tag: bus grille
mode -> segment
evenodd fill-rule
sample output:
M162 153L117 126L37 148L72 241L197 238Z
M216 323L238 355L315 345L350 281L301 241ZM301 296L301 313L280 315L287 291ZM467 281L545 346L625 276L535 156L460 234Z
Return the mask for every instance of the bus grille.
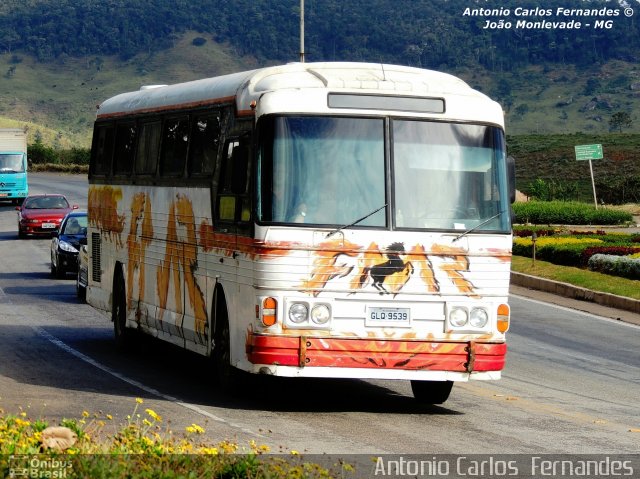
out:
M92 233L92 280L95 282L101 282L101 238L99 233Z

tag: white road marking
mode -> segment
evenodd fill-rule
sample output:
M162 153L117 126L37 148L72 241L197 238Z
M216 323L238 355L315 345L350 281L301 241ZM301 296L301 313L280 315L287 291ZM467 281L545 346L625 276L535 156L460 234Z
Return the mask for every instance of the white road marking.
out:
M204 416L215 421L229 426L256 437L266 438L263 435L248 429L238 424L230 422L203 409L198 406L182 401L177 398L168 395L124 375L100 363L76 350L43 329L39 327L33 327L37 334L49 341L66 352L87 363L119 379L124 382L142 390L150 394L171 402Z
M546 306L554 307L555 308L589 317L595 319L613 323L618 325L625 326L633 328L640 328L640 326L626 321L602 316L591 313L581 310L575 309L568 307L535 299L511 293L510 296L527 301Z

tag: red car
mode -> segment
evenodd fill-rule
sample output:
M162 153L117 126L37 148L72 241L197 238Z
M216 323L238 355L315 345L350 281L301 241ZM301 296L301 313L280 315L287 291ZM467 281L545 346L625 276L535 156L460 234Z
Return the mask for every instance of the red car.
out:
M15 207L18 212L18 236L23 239L28 235L42 235L51 236L52 232L57 231L63 218L71 211L78 208L78 205L70 205L65 196L58 194L45 194L41 195L31 195L26 198L21 206Z

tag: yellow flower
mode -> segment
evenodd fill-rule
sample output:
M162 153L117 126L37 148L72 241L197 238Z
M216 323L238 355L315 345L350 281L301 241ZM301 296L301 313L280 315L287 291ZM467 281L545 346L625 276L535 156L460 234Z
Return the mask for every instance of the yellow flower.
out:
M300 453L296 450L291 450L290 453L292 455L299 455Z
M186 427L186 431L190 433L203 434L205 431L202 427L194 423L190 426Z
M143 399L141 398L136 398L136 402L137 404L141 404L143 403Z
M86 418L87 417L89 417L89 414L86 410L82 412L82 416Z
M218 449L214 447L204 447L199 450L199 451L201 454L210 455L218 455Z
M161 415L160 417L157 413L150 409L146 409L145 412L153 419L158 422L161 422L162 420Z
M112 420L113 419L112 415L109 414L105 417L109 420Z

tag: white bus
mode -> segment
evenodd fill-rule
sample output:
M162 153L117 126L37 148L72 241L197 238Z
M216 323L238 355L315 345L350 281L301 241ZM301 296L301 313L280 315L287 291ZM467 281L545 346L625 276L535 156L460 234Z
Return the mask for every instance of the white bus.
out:
M112 97L99 106L94 131L89 179L88 282L85 294L90 305L111 314L118 345L136 343L135 329L215 359L210 376L227 388L237 370L274 376L410 380L414 396L425 403L441 403L447 399L454 381L499 379L506 359L505 335L510 319L508 296L512 239L510 205L514 192L506 152L502 107L454 75L396 65L353 63L295 63L167 86L156 86Z

